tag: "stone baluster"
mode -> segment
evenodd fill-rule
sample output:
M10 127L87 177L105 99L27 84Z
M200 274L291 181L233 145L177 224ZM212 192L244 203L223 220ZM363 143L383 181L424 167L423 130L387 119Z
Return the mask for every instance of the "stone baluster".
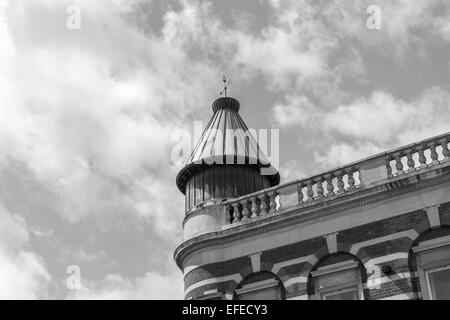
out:
M393 176L392 173L391 160L389 157L386 161L386 163L387 173L388 177L392 177Z
M430 156L432 160L432 164L434 165L439 163L437 150L434 142L430 143L429 142L428 146L430 150Z
M448 139L446 138L444 138L440 140L439 141L442 147L442 152L444 157L443 161L448 161L450 156L450 151L448 147Z
M302 183L298 183L297 186L298 203L299 204L303 204L304 200L304 196L302 190L304 185Z
M247 220L249 218L250 214L249 210L248 209L248 199L245 199L241 201L242 209L242 220Z
M343 179L343 173L342 171L338 171L336 172L337 182L337 194L341 194L345 192L345 185Z
M258 197L260 201L260 215L264 215L268 213L268 207L266 201L266 194L262 193L264 194L260 194Z
M314 192L312 188L312 181L308 181L307 184L307 193L306 191L307 197L307 201L309 202L313 201L314 197Z
M333 175L331 174L327 174L326 176L325 174L326 183L327 195L325 196L330 197L336 196L335 195L334 190L333 179Z
M402 157L401 153L395 153L394 155L396 164L395 164L397 171L396 175L402 175L404 173L403 168Z
M250 200L252 205L251 206L251 211L252 213L251 218L254 218L258 216L258 208L257 199L254 195L254 197L251 197Z
M231 210L232 207L230 205L226 205L226 209L225 207L226 213L226 223L228 224L232 223Z
M348 168L346 171L348 175L348 181L347 179L348 185L349 185L348 190L354 190L355 188L355 180L353 174L354 176L354 169L352 168Z
M322 199L324 196L323 182L323 178L321 177L320 177L315 180L317 184L317 197L318 199Z
M277 192L275 191L271 191L268 193L269 199L269 212L271 212L272 213L276 211L276 200Z
M406 151L407 161L407 165L408 167L407 172L411 172L415 170L415 162L414 162L412 150L411 151L410 149Z
M239 203L240 202L234 202L233 204L232 202L233 210L234 210L233 217L233 223L239 222L240 220Z
M417 149L419 156L420 169L421 168L423 168L427 166L426 161L427 161L424 153L424 149L423 146L418 146Z

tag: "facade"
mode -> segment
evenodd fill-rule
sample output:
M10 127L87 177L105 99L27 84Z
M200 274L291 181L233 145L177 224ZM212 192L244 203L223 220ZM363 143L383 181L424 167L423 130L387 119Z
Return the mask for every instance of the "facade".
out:
M231 136L216 133L230 128L242 132L247 128L239 115L239 101L224 96L213 103L214 114L186 167L182 169L177 178L177 185L186 198L186 211L183 224L184 240L174 253L176 262L184 274L185 299L333 299L450 299L450 186L449 133L386 152L316 175L279 185L279 174L261 153L255 139L240 133ZM265 175L260 174L263 168L268 169ZM226 160L235 159L231 165Z

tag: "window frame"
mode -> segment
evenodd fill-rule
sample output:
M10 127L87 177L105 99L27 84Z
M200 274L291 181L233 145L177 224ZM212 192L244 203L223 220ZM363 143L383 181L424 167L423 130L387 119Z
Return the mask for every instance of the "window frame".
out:
M279 280L275 278L271 278L263 280L247 284L245 284L240 288L235 290L235 292L236 300L240 300L238 296L244 296L248 294L256 293L260 291L262 291L266 289L275 289L275 288L279 290L280 298L281 299L283 299L283 288L279 285L281 284L280 280Z
M429 274L441 270L450 269L450 255L446 257L437 259L432 257L433 254L441 256L437 254L443 251L447 251L450 253L450 235L440 237L420 242L415 247L411 248L415 255L416 264L417 268L417 272L419 279L421 295L423 300L433 300L430 281Z
M318 267L317 271L312 271L311 274L314 280L315 288L315 294L311 298L318 300L325 300L326 295L331 295L332 293L336 293L343 290L352 291L356 291L357 295L357 300L364 300L362 281L360 267L360 263L355 260L347 260L345 261L321 267ZM320 278L324 278L333 276L333 274L336 275L342 274L345 272L355 272L355 281L349 281L342 283L322 288L318 288L317 285Z
M353 286L346 287L333 290L326 291L321 293L321 300L328 300L327 297L329 296L336 295L341 293L352 292L356 292L356 296L359 298L359 289L357 285L353 285Z
M442 267L438 267L430 269L425 271L425 276L428 292L428 296L430 299L431 300L436 300L438 299L434 299L433 295L432 288L429 275L432 273L450 269L450 264L447 265Z

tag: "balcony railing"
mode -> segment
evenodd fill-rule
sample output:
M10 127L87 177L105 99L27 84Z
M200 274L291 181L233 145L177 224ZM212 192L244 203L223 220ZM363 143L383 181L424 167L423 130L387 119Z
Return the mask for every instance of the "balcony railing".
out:
M306 178L297 180L278 186L266 189L234 199L229 200L223 203L227 223L232 224L251 220L261 216L276 214L283 209L296 206L304 207L322 202L329 201L374 185L407 174L425 169L449 161L449 152L450 132L442 135L425 140L367 158L357 162Z

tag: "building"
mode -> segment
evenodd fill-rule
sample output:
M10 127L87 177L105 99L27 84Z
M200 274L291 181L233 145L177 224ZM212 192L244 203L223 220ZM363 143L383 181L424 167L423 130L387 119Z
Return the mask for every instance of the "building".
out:
M175 251L174 258L184 274L185 299L450 299L450 186L449 133L386 152L316 175L279 185L279 174L262 155L254 157L261 152L254 138L240 134L248 128L239 116L239 101L223 96L213 103L213 115L188 163L177 176L177 186L186 197L186 211L183 223L184 241ZM237 135L217 134L227 129L240 131ZM269 169L269 175L261 175L261 168ZM231 165L224 159L235 159Z

